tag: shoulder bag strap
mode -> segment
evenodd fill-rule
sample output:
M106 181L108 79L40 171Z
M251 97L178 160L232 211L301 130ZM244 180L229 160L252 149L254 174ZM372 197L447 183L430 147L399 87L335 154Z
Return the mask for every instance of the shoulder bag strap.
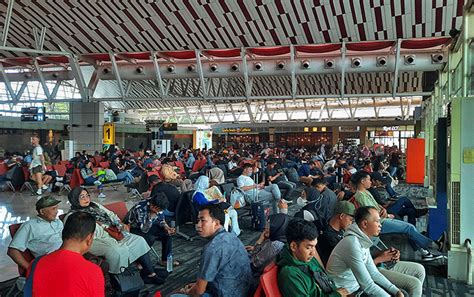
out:
M32 292L33 288L33 279L36 266L42 256L39 256L33 260L30 272L24 287L24 297L31 297L33 296Z

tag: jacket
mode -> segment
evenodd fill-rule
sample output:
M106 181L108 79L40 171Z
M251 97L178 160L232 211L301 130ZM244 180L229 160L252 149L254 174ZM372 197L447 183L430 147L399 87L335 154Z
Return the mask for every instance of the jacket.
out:
M317 272L325 272L323 268L315 258L312 258L310 262L299 261L292 256L289 250L289 246L285 245L276 259L276 263L279 267L278 280L278 285L282 295L287 297L304 296L312 297L321 296L339 297L340 295L333 286L333 292L329 294L325 294L312 277L297 266L306 266L311 270Z
M353 293L360 288L368 295L380 297L385 296L390 297L387 291L393 295L397 293L399 289L395 286L380 273L374 263L369 250L373 243L369 237L354 223L346 231L342 240L336 245L329 258L327 265L327 270L329 274L333 279L338 287L343 287L347 289L349 293Z

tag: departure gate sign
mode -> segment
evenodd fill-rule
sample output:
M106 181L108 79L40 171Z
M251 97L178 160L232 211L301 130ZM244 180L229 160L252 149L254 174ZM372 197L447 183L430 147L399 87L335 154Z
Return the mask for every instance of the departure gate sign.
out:
M103 144L115 145L115 124L113 123L104 123L103 128Z

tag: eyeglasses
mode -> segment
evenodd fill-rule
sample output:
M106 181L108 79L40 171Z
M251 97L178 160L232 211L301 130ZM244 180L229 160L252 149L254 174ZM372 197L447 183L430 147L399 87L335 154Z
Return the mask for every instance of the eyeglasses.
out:
M86 193L88 194L84 194L79 196L79 200L87 200L90 196L90 194Z

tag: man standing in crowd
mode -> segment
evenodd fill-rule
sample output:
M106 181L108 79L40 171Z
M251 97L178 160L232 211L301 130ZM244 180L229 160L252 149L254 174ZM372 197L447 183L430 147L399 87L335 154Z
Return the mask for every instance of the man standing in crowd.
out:
M61 233L63 229L63 224L60 220L56 218L58 213L58 205L61 201L49 196L45 196L36 202L36 209L38 213L38 216L22 224L16 233L11 242L7 253L18 266L24 270L28 269L30 263L23 257L22 252L28 250L32 253L34 257L42 256L50 253L58 249L62 245Z
M25 297L30 289L33 296L38 297L45 296L46 297L65 296L85 296L96 297L105 296L105 287L103 273L99 266L84 259L83 254L89 251L93 241L93 236L96 226L95 220L90 214L82 212L76 212L69 216L62 232L62 237L63 243L60 249L34 261L28 272L29 275L25 287ZM32 282L32 286L28 285Z
M188 285L180 291L189 296L246 297L247 295L252 277L250 266L250 261L245 247L235 234L225 231L223 227L225 216L223 209L217 204L209 204L201 207L198 215L197 230L200 236L210 241L204 246L201 256L197 280L195 283Z
M29 169L31 173L32 179L36 182L38 189L36 193L38 195L42 195L43 191L49 190L47 186L43 184L43 175L46 170L45 159L44 160L43 150L39 143L40 143L39 135L35 134L31 138L31 144L34 148L32 154L32 161L29 166Z

